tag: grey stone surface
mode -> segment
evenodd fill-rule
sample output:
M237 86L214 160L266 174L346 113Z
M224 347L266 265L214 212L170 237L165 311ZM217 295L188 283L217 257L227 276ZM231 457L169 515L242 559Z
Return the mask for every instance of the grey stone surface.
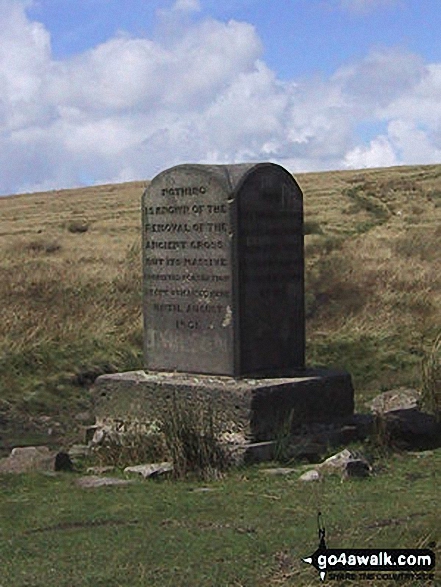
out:
M330 457L315 467L322 475L327 474L338 474L342 476L342 478L355 477L369 477L371 468L368 461L362 456L348 449L344 449L344 450Z
M369 407L376 417L381 419L381 424L390 442L404 449L418 448L422 449L441 446L441 424L434 415L422 411L419 407L420 396L417 390L413 389L400 388L380 394L370 402Z
M320 472L314 469L304 472L299 478L299 480L305 482L309 482L320 481L322 477L321 476Z
M94 488L106 486L124 486L129 485L133 481L112 477L105 477L93 475L90 475L81 477L76 480L77 485L82 488Z
M371 411L376 414L383 414L392 411L413 408L417 408L420 396L417 390L404 388L400 388L382 393L377 396L368 404Z
M173 468L173 464L168 462L164 462L160 463L140 464L139 465L129 466L124 469L124 473L132 473L140 475L144 478L156 477L172 472Z
M293 428L300 423L328 422L350 416L353 412L353 389L350 376L346 373L321 370L305 370L302 377L258 379L239 379L201 375L197 376L177 373L146 373L141 378L139 372L127 373L122 377L118 375L103 375L97 379L92 390L97 420L104 421L108 418L137 418L148 421L160 421L169 408L174 395L187 402L190 409L198 409L198 404L210 405L216 413L220 415L225 425L225 431L244 433L247 438L255 442L273 440L293 410L294 416L292 422Z
M409 449L416 448L425 449L441 446L441 424L434 415L423 412L416 408L406 408L408 409L395 410L387 412L383 415L386 425L386 430L391 441L403 449Z
M19 447L13 448L9 456L0 460L0 473L22 473L36 471L55 471L55 465L56 452L52 451L47 446L31 446L27 447Z
M232 376L261 375L282 376L304 368L305 342L304 297L303 214L302 192L292 176L282 167L269 163L238 165L180 165L162 172L152 180L143 197L143 253L144 281L145 367L151 371L174 371Z

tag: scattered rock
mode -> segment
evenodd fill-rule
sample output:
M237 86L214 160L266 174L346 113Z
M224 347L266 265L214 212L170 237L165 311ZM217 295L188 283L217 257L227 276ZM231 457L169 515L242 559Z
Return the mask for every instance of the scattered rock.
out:
M8 457L1 459L0 464L0 473L21 473L35 471L54 471L56 454L45 446L31 446L29 447L17 447L13 449Z
M345 448L344 450L330 457L318 466L318 470L323 474L340 474L343 478L354 477L369 477L371 468L367 460L361 456Z
M413 389L399 388L399 389L388 391L376 396L368 405L372 413L377 414L383 414L390 411L406 409L412 409L418 407L419 394L417 390Z
M348 449L344 449L344 450L328 458L319 465L321 471L330 473L334 472L338 472L342 473L346 467L347 462L355 458L355 455Z
M104 477L92 475L88 476L81 477L76 480L77 485L83 488L94 488L104 486L124 486L132 483L132 481L111 477Z
M277 476L278 475L282 476L287 475L298 472L298 470L294 468L269 468L267 469L262 469L261 472L268 474Z
M140 475L144 478L157 477L164 474L169 473L173 470L173 464L166 462L161 463L143 464L139 465L126 467L124 470L124 473L135 473Z
M0 460L0 473L19 473L34 472L73 471L73 463L68 453L63 451L59 452L52 451L46 446L30 446L28 447L17 447L12 450L9 456Z
M378 396L369 404L372 412L381 418L384 424L384 432L389 440L403 449L425 449L440 446L441 442L441 423L432 415L419 410L418 403L420 396L416 390L403 388L383 393Z
M299 478L300 481L307 482L320 481L321 479L321 475L319 471L313 469L306 472L302 474Z
M105 438L105 432L103 428L97 427L95 426L90 428L94 430L93 434L93 438L91 440L91 444L95 446L98 446L102 444Z
M327 449L327 442L320 439L309 439L304 437L298 438L294 437L290 445L286 450L286 454L287 458L302 461L306 461L310 463L314 463L320 461L320 460Z
M392 442L394 442L404 449L414 449L418 448L425 449L439 446L441 442L441 424L433 415L422 412L416 408L411 408L407 409L395 410L383 414L386 424L386 430Z

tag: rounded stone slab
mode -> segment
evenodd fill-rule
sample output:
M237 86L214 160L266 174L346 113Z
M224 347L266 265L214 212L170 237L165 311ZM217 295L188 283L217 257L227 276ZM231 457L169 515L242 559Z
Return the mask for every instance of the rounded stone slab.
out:
M304 307L303 200L299 186L285 169L272 163L232 165L180 165L164 171L153 179L143 196L143 279L145 367L152 371L173 371L233 376L279 372L304 367L305 341Z

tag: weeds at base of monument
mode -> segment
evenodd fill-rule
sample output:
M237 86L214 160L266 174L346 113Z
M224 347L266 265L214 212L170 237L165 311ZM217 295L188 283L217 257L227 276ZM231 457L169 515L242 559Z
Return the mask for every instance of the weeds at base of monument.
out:
M219 477L229 466L229 459L226 451L219 442L218 423L211 407L200 402L196 405L187 405L184 400L177 397L175 393L165 414L161 428L164 435L167 448L174 466L173 473L176 478L182 478L191 473L202 479L207 480Z
M278 429L277 435L275 439L274 456L275 461L286 462L290 460L290 453L291 437L295 415L294 409L291 409L287 418L284 419Z
M161 461L165 459L167 449L164 438L161 432L154 427L147 427L144 422L125 420L124 425L121 430L121 424L107 431L103 436L102 442L93 448L92 456L92 460L102 466L124 467L141 463L153 461Z

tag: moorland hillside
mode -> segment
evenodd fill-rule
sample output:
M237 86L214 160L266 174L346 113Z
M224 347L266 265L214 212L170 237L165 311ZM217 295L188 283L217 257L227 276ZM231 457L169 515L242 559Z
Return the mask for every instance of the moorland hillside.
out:
M98 373L142 368L141 250L140 203L146 181L12 196L0 199L0 424L5 445L12 445L18 434L27 434L31 442L40 432L47 434L48 418L56 418L54 435L70 430L75 415L89 408L88 387ZM295 176L304 193L306 277L307 364L345 368L353 374L358 409L362 410L366 401L380 391L402 386L420 386L422 361L441 329L441 165L299 174Z

